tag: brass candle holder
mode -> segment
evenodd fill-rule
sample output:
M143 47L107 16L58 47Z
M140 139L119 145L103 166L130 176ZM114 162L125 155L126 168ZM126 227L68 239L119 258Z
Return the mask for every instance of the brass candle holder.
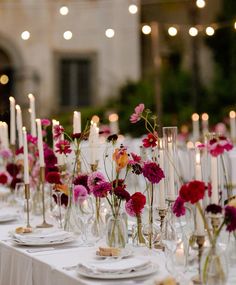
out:
M42 208L43 212L43 220L42 224L38 225L37 228L47 228L52 227L54 226L46 222L45 211L45 191L44 187L45 183L45 167L40 167L40 184L42 191L42 202L43 210Z
M15 144L10 144L10 148L12 152L13 156L13 160L15 160L16 147Z
M158 213L160 218L160 225L161 231L163 231L164 221L167 213L167 209L158 209Z
M192 278L193 283L196 284L202 284L201 275L201 260L203 249L204 244L205 240L205 236L203 235L195 235L194 237L196 240L197 247L198 253L198 274Z
M93 172L97 171L98 166L98 162L96 160L95 164L90 164L91 171Z
M26 203L27 219L27 224L26 226L27 228L31 228L29 214L30 209L29 208L30 191L30 187L29 184L25 184L25 195Z

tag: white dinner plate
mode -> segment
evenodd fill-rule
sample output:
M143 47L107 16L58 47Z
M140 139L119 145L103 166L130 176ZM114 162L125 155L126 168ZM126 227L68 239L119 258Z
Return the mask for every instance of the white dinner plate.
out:
M121 279L134 278L146 276L153 274L157 272L159 267L157 264L151 263L149 267L142 270L129 272L127 273L102 273L98 274L95 272L89 272L85 270L81 267L77 267L76 272L77 270L77 274L82 276L85 277L95 279Z
M53 241L43 241L39 242L33 241L26 241L24 242L14 238L13 236L11 241L14 243L14 244L26 246L45 246L58 245L72 242L76 240L76 238L74 237L69 237L65 239L61 240Z
M16 215L8 215L4 216L0 216L0 223L3 223L13 221L18 219L18 216Z

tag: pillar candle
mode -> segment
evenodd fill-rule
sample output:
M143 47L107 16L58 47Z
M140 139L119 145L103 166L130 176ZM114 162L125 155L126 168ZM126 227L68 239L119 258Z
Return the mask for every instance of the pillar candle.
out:
M195 112L192 116L192 120L193 132L193 140L195 143L198 139L199 140L200 135L199 126L199 115L196 113Z
M109 116L109 120L110 124L109 122L110 132L112 134L118 134L119 132L119 128L118 119L119 119L118 115L114 113L115 114L110 114Z
M16 105L16 121L17 125L18 139L19 147L20 149L23 145L23 141L22 128L22 114L21 109L19 105Z
M9 139L8 126L6 122L2 122L3 130L3 140L2 144L3 142L3 147L6 149L10 148L9 147Z
M16 127L15 110L15 99L13 97L9 97L10 105L10 143L11 145L15 145L16 137Z
M35 98L33 94L29 94L28 96L30 105L30 112L31 128L31 135L35 137L36 137L36 123L35 118L36 120L35 107Z
M73 134L80 133L81 133L81 114L80 112L74 111L73 120Z
M202 116L202 131L203 135L207 134L209 131L208 129L209 125L208 127L209 123L209 117L207 113L203 113Z
M28 150L27 135L26 128L24 127L22 128L23 136L23 142L24 164L24 182L25 184L29 184L29 167L28 154Z
M89 144L90 160L90 164L96 164L96 163L98 159L98 153L99 135L99 128L98 128L96 123L91 123L90 129L89 140Z
M236 139L236 112L234 111L230 111L229 115L230 119L230 133L232 141L234 141L235 143Z
M44 167L45 166L44 155L43 141L42 130L41 121L40 119L36 119L37 129L37 136L38 140L37 140L39 155L39 159L40 167Z
M204 223L199 210L196 207L196 235L202 236L202 234L203 236L205 231L204 227ZM200 153L198 149L196 149L196 155L195 172L195 179L201 181L202 179L202 173L201 164ZM200 200L199 202L201 209L202 207L202 200Z
M212 190L211 203L217 204L219 203L218 182L218 170L217 157L215 157L211 156L211 176Z

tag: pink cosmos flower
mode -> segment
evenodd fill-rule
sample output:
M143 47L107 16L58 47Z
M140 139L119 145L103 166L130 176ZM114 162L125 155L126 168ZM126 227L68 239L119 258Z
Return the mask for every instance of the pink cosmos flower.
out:
M51 121L48 119L41 119L41 122L42 126L47 127L51 125Z
M4 159L8 159L12 157L12 153L10 149L4 149L0 150L0 156Z
M94 172L89 175L87 183L88 183L88 186L91 192L93 192L95 186L101 183L106 181L105 177L104 176L101 172L97 171Z
M139 105L135 107L135 111L130 117L130 121L131 123L135 123L139 121L141 118L141 116L144 110L145 106L142 102L140 105L139 103Z
M27 134L27 142L30 143L34 144L35 146L37 143L37 139L38 141L37 137L32 136L31 134Z
M233 148L233 144L225 137L222 136L217 139L214 139L216 138L210 140L208 145L208 149L211 155L215 157L222 154L224 151L228 151L232 149Z
M64 155L71 153L72 149L71 150L70 142L67 140L61 140L57 143L55 144L57 145L55 145L57 149L56 148L56 152L62 154L66 154Z
M87 197L88 195L87 189L82 185L76 185L74 188L74 198L77 203L79 197L79 199L82 203Z
M154 184L155 183L159 183L159 181L165 177L163 170L160 168L159 164L158 164L154 162L145 162L142 171L143 169L143 174L145 178L147 178L150 182Z
M60 125L55 125L53 129L54 133L54 137L53 135L54 140L56 140L60 138L64 131L64 128Z
M181 215L185 215L185 210L186 212L184 205L185 201L179 196L176 200L174 204L173 205L172 209L174 214L178 217L183 216Z

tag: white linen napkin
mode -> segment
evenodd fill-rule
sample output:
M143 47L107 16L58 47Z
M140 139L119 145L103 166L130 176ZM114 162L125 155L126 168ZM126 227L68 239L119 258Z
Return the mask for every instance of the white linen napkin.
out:
M137 272L138 271L143 270L151 266L151 262L148 260L137 257L132 257L134 258L123 259L111 261L101 262L95 261L85 262L78 264L78 269L81 269L89 273L94 273L99 274L106 273L113 274L111 273L117 274L121 274L128 273L133 271Z

